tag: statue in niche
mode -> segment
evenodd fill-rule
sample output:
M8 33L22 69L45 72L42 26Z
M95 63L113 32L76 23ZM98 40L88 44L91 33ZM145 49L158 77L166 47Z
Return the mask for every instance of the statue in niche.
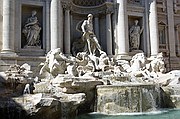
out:
M139 50L140 42L140 36L143 30L144 29L139 27L141 26L138 25L138 20L133 21L136 23L131 27L129 31L130 39L130 50Z
M37 12L34 10L33 12L32 10L32 15L31 17L27 19L26 23L23 29L23 31L22 31L26 38L26 46L39 46L41 45L40 38L40 33L41 29L40 25L36 16Z
M88 16L88 19L86 20L84 20L81 26L82 32L83 32L82 39L82 40L87 42L87 48L90 55L95 55L96 50L98 50L100 53L101 49L101 46L99 44L95 34L94 33L93 27L93 23L92 19L93 21L93 16L92 14L88 14L87 18Z

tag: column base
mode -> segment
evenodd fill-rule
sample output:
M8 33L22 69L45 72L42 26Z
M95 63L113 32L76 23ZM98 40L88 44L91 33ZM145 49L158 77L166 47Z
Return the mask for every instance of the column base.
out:
M128 53L130 54L128 55L133 56L138 53L143 53L143 51L141 50L132 50L132 51Z
M151 60L155 59L157 56L157 54L152 54L154 55L150 54L152 55L148 58Z
M128 55L123 54L119 54L115 56L115 59L119 60L117 59L127 60L131 60L132 57Z
M13 57L18 56L14 51L10 50L3 50L0 52L0 56L4 56Z

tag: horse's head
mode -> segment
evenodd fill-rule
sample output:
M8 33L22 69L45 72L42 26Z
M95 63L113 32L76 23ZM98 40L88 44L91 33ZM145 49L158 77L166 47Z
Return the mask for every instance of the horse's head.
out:
M131 67L136 68L136 70L140 70L139 69L144 67L145 66L146 58L144 54L145 53L138 53L133 56L131 61L130 62Z
M132 58L131 62L138 61L144 64L146 60L146 58L144 54L145 53L139 53L135 54Z

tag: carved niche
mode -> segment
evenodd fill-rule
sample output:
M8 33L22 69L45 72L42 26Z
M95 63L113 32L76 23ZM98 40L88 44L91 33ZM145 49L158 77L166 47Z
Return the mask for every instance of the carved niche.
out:
M34 6L33 7L28 5L23 5L22 8L22 24L21 33L22 31L21 40L21 48L27 48L32 47L30 48L35 47L41 49L42 49L42 43L43 45L42 36L42 25L43 27L42 22L43 22L42 17L42 7Z

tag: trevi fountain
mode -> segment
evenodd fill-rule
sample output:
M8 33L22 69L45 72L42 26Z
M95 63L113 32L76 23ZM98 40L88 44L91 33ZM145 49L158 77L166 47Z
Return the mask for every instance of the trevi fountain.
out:
M169 51L165 48L162 53L158 48L158 31L157 20L156 3L159 4L158 9L163 10L160 12L165 12L165 3L159 0L149 0L145 2L140 0L123 0L99 0L96 3L90 0L92 2L77 0L52 0L50 5L50 0L24 0L20 1L16 0L16 9L22 12L22 19L13 17L14 1L12 0L3 0L3 7L3 41L0 64L2 68L6 67L6 70L0 72L0 119L150 119L154 118L165 119L179 119L180 115L180 80L180 70L172 70L166 69L174 66L165 60L164 55L167 57L169 52L173 57L174 50L172 45L175 41L171 42ZM13 23L11 18L14 18L17 23L22 25L14 27L20 31L13 36ZM171 24L168 26L162 21L158 23L164 28L169 28L172 34ZM179 10L178 2L174 0L175 13L178 14ZM129 16L129 33L126 27L126 12ZM163 31L160 32L160 40L166 37ZM16 61L9 66L4 64L4 62L11 62L12 60ZM21 42L16 42L11 39L21 39ZM117 34L111 32L115 29L119 30ZM15 49L13 49L13 43L18 44ZM143 10L146 10L145 14L150 16L143 16ZM113 39L116 34L119 40ZM149 20L149 26L144 22ZM167 5L169 14L171 9ZM79 39L73 41L71 40L70 36L74 39ZM178 38L178 25L176 28ZM167 37L173 39L171 34ZM134 12L138 16L132 16ZM65 40L61 40L64 34ZM44 58L38 58L38 56L44 56ZM135 4L136 8L130 7ZM22 2L21 7L17 5ZM169 21L172 16L168 16ZM171 4L170 0L166 3ZM60 12L62 7L64 11ZM150 14L147 13L150 8ZM51 26L51 35L49 28ZM61 7L57 6L62 3ZM115 26L117 21L117 29ZM46 41L42 40L46 37ZM84 7L80 6L82 3ZM62 20L64 14L64 21ZM25 61L23 64L19 63ZM126 8L129 10L127 13ZM127 36L129 37L127 42ZM129 52L128 56L126 52Z
M22 65L11 65L8 70L4 72L1 72L0 91L1 96L0 111L1 119L71 119L78 118L82 119L89 118L98 118L98 113L103 119L120 118L125 118L124 115L133 114L139 115L142 114L148 114L162 112L166 109L175 109L180 107L180 90L179 86L180 82L180 70L175 70L168 72L166 72L165 64L163 60L163 54L160 53L153 57L147 58L143 52L137 53L129 60L118 60L113 57L109 57L102 49L93 30L92 20L94 15L88 13L87 19L82 22L80 27L82 31L82 43L84 43L84 49L78 52L75 49L73 55L66 56L59 48L51 50L47 53L45 61L39 64L38 68L35 72L31 71L31 66L26 63ZM132 37L134 48L138 48L138 40L139 36L134 35ZM30 45L37 42L32 41L38 39L31 39ZM111 115L117 115L121 115L117 117ZM93 113L88 116L87 113ZM75 46L76 49L79 46ZM131 116L127 118L132 118Z

